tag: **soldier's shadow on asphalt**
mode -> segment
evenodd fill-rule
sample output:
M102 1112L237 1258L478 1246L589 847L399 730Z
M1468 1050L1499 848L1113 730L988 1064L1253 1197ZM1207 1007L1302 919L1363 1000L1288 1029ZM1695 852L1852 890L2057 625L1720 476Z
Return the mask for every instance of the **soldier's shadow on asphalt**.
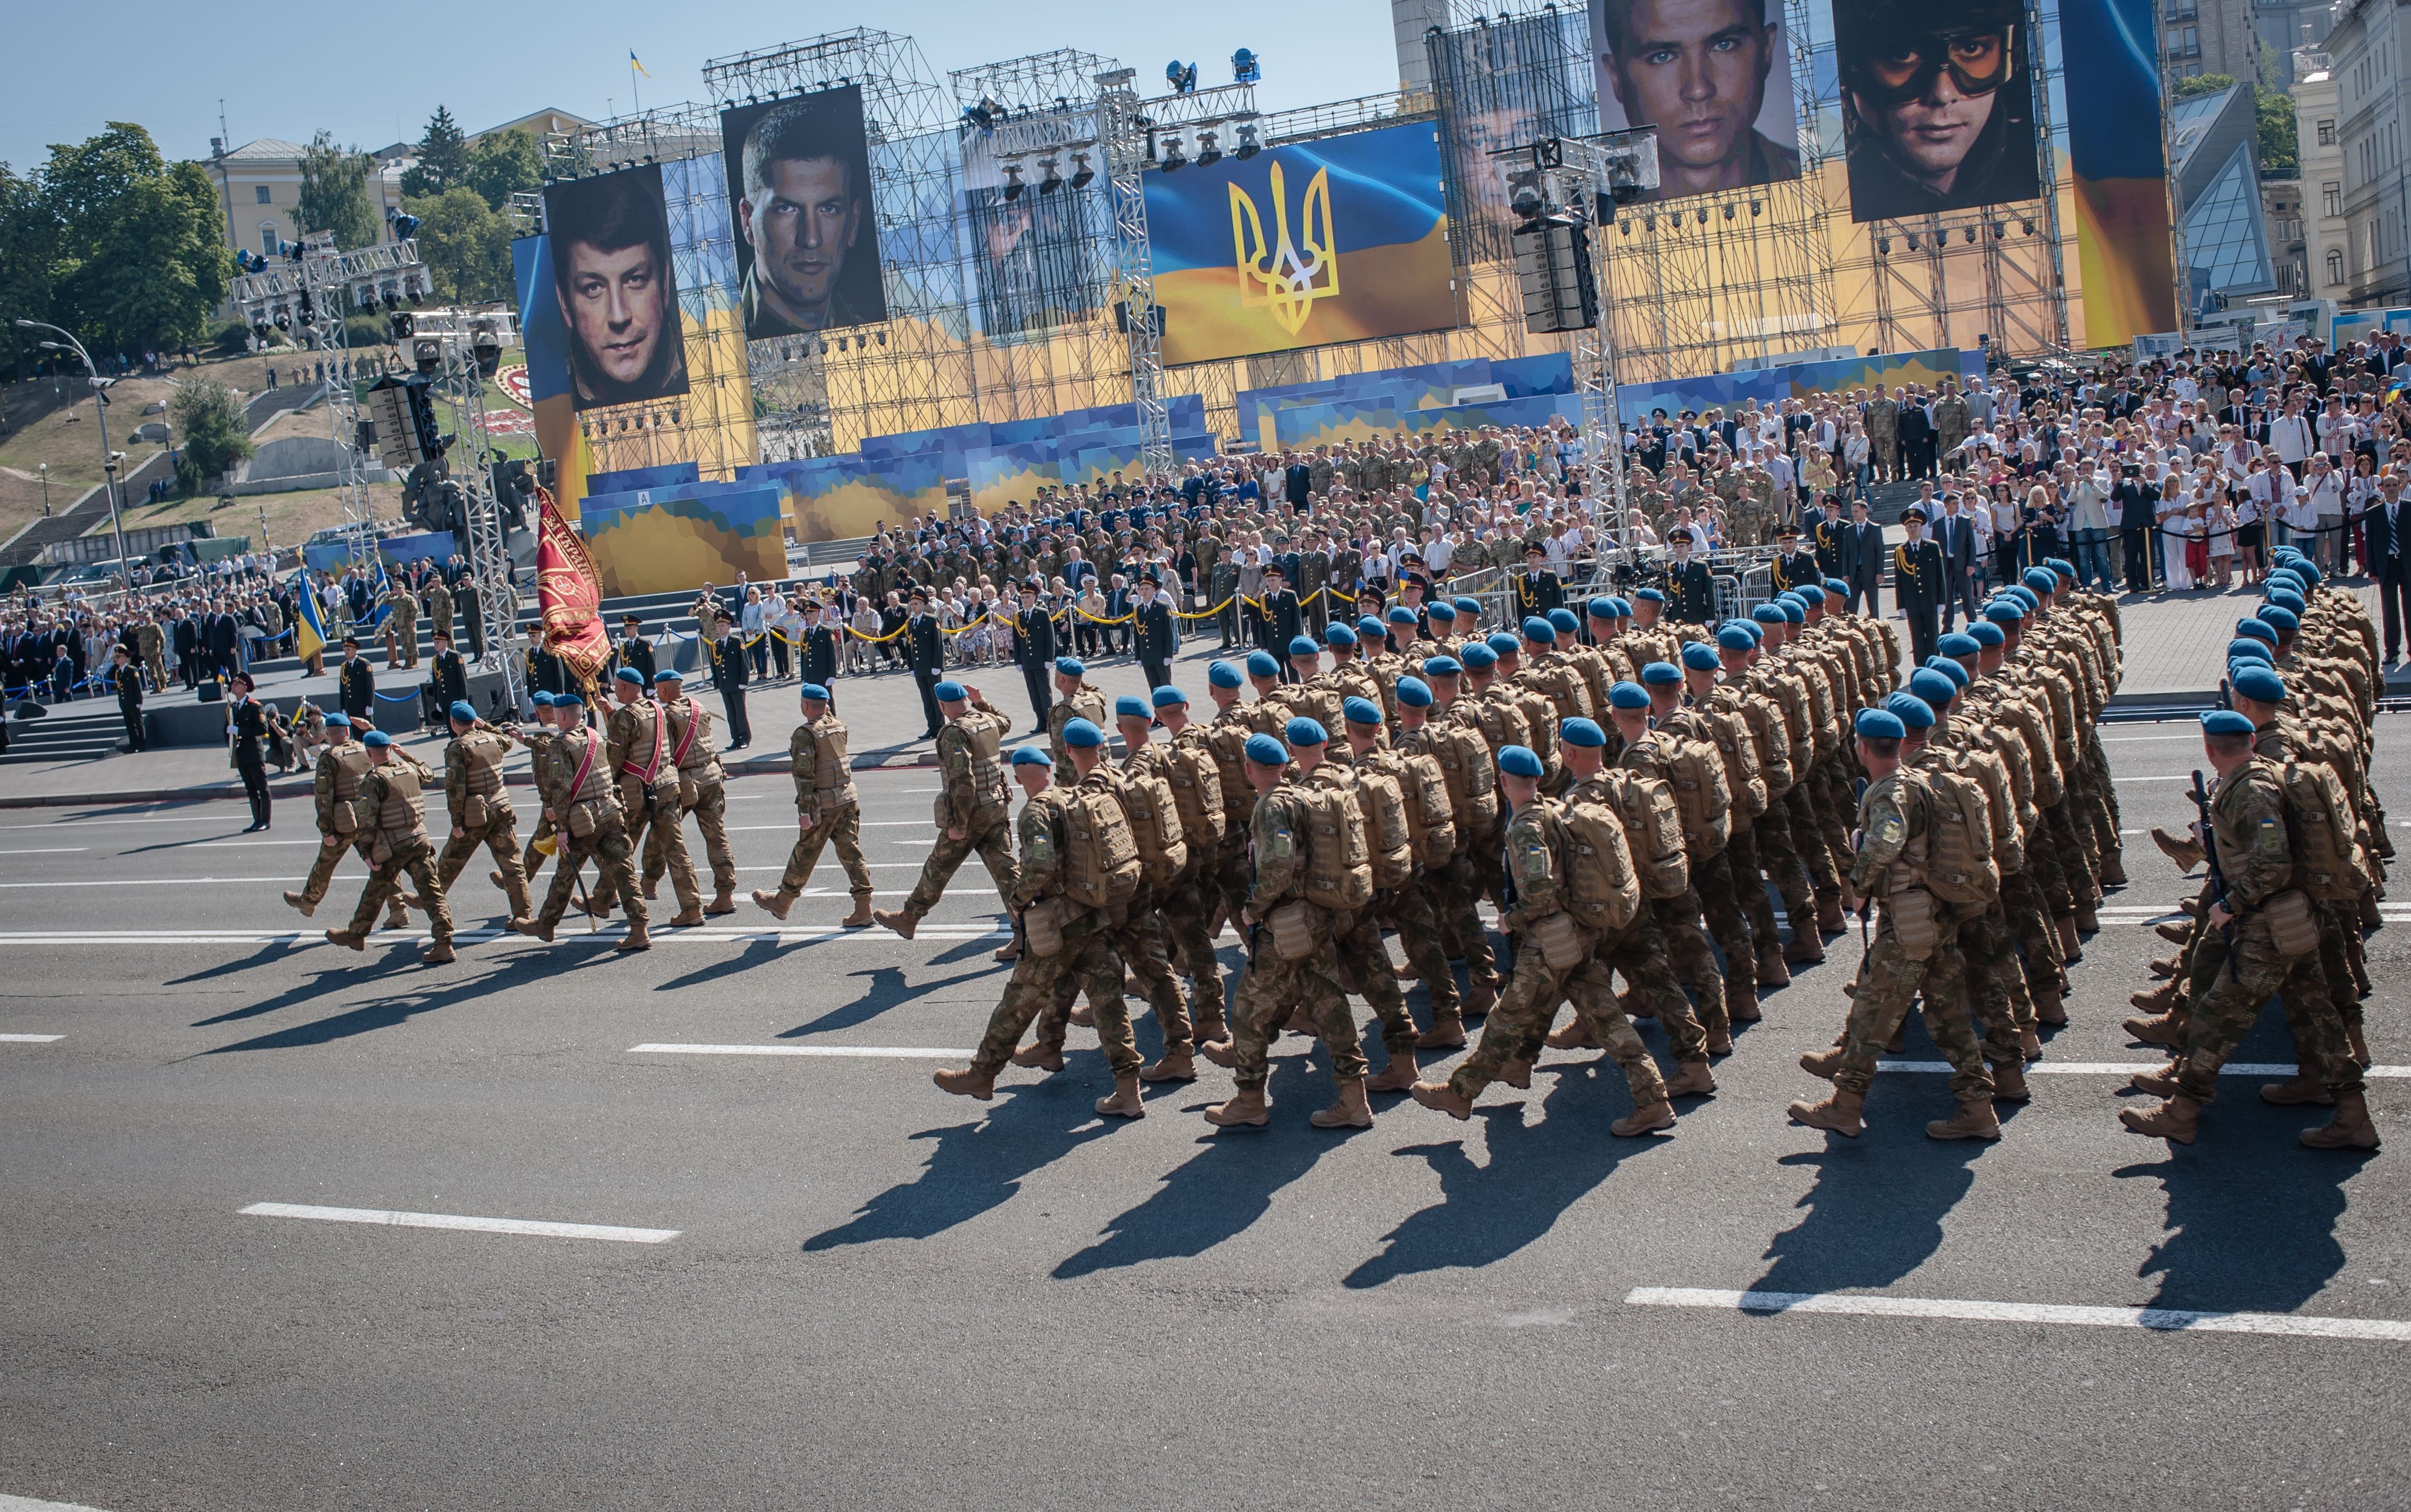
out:
M852 978L869 978L869 985L859 998L806 1023L778 1033L777 1040L794 1040L853 1027L875 1019L889 1010L921 998L942 989L988 975L985 969L930 981L911 982L901 967L883 967L851 973Z
M373 952L365 963L319 973L311 981L249 1009L202 1021L197 1026L265 1014L341 990L349 977L382 987L402 987L333 1015L208 1051L208 1054L312 1047L401 1025L424 1014L558 979L558 951L526 952L466 981L448 972L416 974L419 946L415 940L395 946L381 961ZM599 941L599 949L609 951L608 941Z

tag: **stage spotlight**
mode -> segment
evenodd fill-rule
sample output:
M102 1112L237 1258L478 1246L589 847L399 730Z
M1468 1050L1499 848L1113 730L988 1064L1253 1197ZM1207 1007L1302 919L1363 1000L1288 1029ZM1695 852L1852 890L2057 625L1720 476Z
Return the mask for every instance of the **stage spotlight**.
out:
M1243 84L1250 84L1260 81L1262 76L1259 58L1249 48L1241 47L1235 51L1231 59L1235 81Z
M1089 153L1075 152L1071 154L1074 165L1074 171L1069 182L1074 190L1085 189L1093 180L1095 176Z
M1728 222L1734 220L1736 213L1735 207L1730 202L1721 207L1723 219Z
M1630 220L1619 217L1616 224L1619 234L1629 236L1631 229Z
M1994 238L1997 240L2005 238L2007 229L2006 223L1996 221L1990 224Z
M887 333L884 328L875 333L877 343L883 347L887 344Z
M1063 182L1057 160L1053 158L1040 159L1040 167L1045 172L1038 187L1042 196L1053 195L1062 187Z
M1243 123L1236 125L1238 140L1233 153L1235 157L1242 161L1252 158L1262 150L1259 136L1259 127L1252 124Z
M1749 213L1753 219L1760 218L1763 208L1762 201L1754 197L1749 202Z
M1906 237L1907 250L1913 253L1920 250L1920 243L1919 237L1912 232Z
M1653 233L1657 230L1657 217L1653 214L1644 216L1644 229Z
M1966 244L1974 244L1978 238L1977 228L1972 225L1964 228L1964 240Z
M1203 130L1198 135L1199 151L1195 162L1201 167L1209 167L1220 160L1222 153L1218 142L1218 132L1211 130Z
M2030 219L2022 220L2021 226L2022 232L2030 238L2036 234L2035 223Z
M1164 172L1174 171L1187 165L1188 159L1184 154L1181 140L1176 137L1165 141L1160 166Z
M1168 82L1176 94L1185 94L1193 93L1197 84L1196 65L1193 62L1185 64L1176 59L1166 65L1165 75Z
M1700 225L1704 225L1708 223L1708 212L1705 207L1701 207L1697 212L1697 220Z
M1023 192L1022 167L1018 161L1008 161L1001 166L1005 178L1001 197L1007 201L1017 199Z
M1877 241L1877 252L1879 256L1890 256L1892 250L1892 244L1889 238L1881 238Z

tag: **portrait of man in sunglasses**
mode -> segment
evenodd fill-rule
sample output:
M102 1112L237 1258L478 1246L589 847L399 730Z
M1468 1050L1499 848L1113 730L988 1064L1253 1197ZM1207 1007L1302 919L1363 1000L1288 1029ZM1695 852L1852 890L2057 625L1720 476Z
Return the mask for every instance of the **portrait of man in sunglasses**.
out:
M2039 194L2032 85L2022 7L2013 0L1835 0L1836 60L1841 82L1853 221L1904 219L1966 208L2034 198Z

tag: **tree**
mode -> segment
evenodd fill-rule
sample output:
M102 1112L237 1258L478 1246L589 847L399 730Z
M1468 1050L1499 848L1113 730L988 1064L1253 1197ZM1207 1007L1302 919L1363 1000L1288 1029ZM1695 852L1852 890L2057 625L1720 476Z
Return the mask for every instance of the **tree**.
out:
M56 223L41 194L38 177L18 176L7 163L0 163L0 311L7 318L0 326L0 368L13 372L40 359L37 342L49 333L19 329L12 321L19 317L48 321L51 313L51 277L56 244Z
M2255 94L2260 172L2265 179L2294 179L2300 176L2300 152L2294 101L2288 94L2257 85Z
M180 383L168 404L169 415L181 446L176 467L179 483L188 494L197 493L255 452L242 407L228 385L213 378L198 378Z
M56 233L50 275L54 319L101 351L131 352L198 340L227 290L231 271L217 189L198 163L166 164L144 127L110 122L104 132L77 146L55 146L41 177L41 193Z
M421 221L415 238L420 261L429 269L437 299L446 302L468 303L512 299L514 293L510 225L475 190L458 186L434 197L405 200L404 209Z
M403 176L402 188L405 196L433 197L465 182L471 155L464 136L445 107L439 106L417 146L417 164Z
M517 129L492 133L479 139L470 150L466 182L496 212L507 212L515 194L540 190L542 182L542 152L533 135Z
M2174 99L2185 99L2216 93L2232 87L2236 81L2232 77L2221 74L2203 74L2175 80L2170 91Z
M332 232L337 247L349 251L371 245L381 240L381 229L367 190L367 177L372 167L371 159L358 148L338 148L329 131L321 128L304 150L300 162L301 182L296 218L302 232Z

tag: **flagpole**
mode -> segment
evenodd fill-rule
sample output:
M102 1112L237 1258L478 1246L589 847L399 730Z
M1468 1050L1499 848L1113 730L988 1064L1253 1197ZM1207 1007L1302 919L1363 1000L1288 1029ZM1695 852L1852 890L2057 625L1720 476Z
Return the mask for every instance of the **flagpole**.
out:
M630 60L633 113L641 115L641 102L636 84L636 61L632 50Z

